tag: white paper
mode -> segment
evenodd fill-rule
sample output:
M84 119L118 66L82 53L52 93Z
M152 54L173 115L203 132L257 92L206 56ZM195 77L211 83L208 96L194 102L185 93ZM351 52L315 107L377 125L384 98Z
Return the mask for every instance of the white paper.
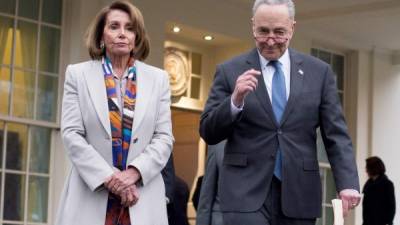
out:
M333 199L332 201L334 216L334 225L344 225L343 211L342 204L342 200L340 199Z

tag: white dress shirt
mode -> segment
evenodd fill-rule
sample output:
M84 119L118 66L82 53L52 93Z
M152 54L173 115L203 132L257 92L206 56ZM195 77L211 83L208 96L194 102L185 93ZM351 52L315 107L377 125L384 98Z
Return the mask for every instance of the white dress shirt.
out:
M275 69L272 65L268 65L269 61L266 59L258 52L262 73L263 78L268 94L271 104L272 102L272 81L275 70ZM288 48L284 53L278 60L281 64L281 68L283 72L285 78L286 94L287 99L289 98L290 90L290 58ZM241 111L242 111L245 103L243 102L242 106L240 107L236 107L233 103L232 97L231 99L231 108L232 116L235 117Z

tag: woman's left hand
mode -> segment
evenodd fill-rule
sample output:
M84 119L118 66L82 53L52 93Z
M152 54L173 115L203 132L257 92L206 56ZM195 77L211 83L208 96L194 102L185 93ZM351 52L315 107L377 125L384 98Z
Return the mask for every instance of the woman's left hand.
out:
M135 205L139 199L139 194L136 185L133 185L129 187L131 188L126 189L122 191L121 200L121 205L126 206L124 207L129 207Z
M132 167L129 167L129 168L123 171L118 171L113 174L104 184L107 189L113 193L117 195L122 195L124 190L135 184L140 178L141 177L139 172L136 168Z

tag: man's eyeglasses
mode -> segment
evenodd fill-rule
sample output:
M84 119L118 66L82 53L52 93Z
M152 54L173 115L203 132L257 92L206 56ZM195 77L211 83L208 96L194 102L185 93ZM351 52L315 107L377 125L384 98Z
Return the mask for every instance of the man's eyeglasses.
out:
M279 33L275 33L271 34L268 32L257 31L255 32L254 33L254 37L257 41L262 42L266 42L270 39L272 39L275 43L282 44L288 41L289 38L288 38L286 33L283 32Z

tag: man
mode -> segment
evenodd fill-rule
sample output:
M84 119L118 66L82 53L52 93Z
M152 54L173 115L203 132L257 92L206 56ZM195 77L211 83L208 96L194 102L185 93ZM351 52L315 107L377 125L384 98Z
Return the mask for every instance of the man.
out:
M209 145L208 148L207 161L206 168L204 176L201 187L199 202L196 215L196 225L223 225L219 197L217 192L218 188L219 172L222 166L224 151L223 153L223 149L225 145L225 140L215 145Z
M168 219L168 223L172 225L188 225L187 210L187 206L189 195L189 189L186 183L180 178L176 176L175 171L173 159L173 155L171 153L169 160L164 168L161 172L165 185L165 189L167 208Z
M343 202L344 214L359 204L360 199L358 177L352 146L343 115L332 70L326 63L288 48L289 44L294 32L294 3L290 0L256 0L253 9L252 25L256 48L250 51L218 66L213 84L200 123L200 135L209 144L215 144L227 138L218 191L224 223L228 225L257 225L314 224L317 217L321 217L321 185L316 146L316 129L320 127L325 146L333 172L338 193Z
M190 192L189 188L185 181L181 178L179 176L175 176L175 182L174 199L172 203L172 209L171 214L169 220L169 224L172 225L189 225L187 214L187 206L189 198Z
M173 208L172 204L175 196L174 197L175 187L175 171L173 159L173 154L171 153L170 157L168 160L166 165L161 172L162 177L164 181L165 187L165 192L168 216L169 220L173 212Z

